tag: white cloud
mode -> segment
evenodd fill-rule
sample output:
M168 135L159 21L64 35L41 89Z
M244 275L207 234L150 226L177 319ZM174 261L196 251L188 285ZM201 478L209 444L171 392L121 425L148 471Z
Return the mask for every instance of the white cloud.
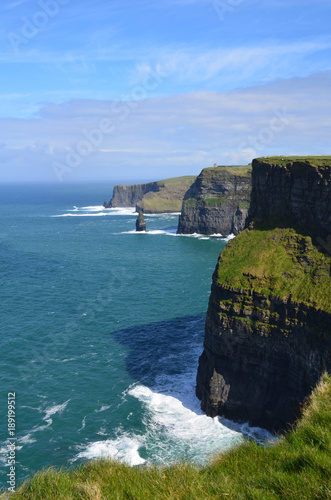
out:
M0 151L0 163L11 167L0 175L16 178L28 171L29 178L55 179L51 164L54 160L65 164L68 151L78 151L86 140L92 140L88 154L82 156L78 167L67 175L73 179L114 177L120 167L123 176L137 178L137 170L147 175L156 168L161 172L157 177L199 172L202 168L215 162L225 164L248 163L253 157L269 154L330 154L331 96L331 72L325 72L308 77L281 81L272 84L228 92L199 92L145 100L137 102L115 104L111 101L75 100L63 104L46 106L41 110L40 118L25 120L0 120L3 147ZM113 127L112 132L97 135L105 118L111 120Z

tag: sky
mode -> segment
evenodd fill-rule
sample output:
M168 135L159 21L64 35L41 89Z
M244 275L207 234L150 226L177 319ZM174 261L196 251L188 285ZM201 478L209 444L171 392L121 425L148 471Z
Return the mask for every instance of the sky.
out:
M203 168L218 165L249 164L253 158L268 155L331 154L330 136L331 116L331 1L325 0L125 0L2 0L0 11L0 182L36 182L67 183L117 181L125 182L157 180L175 176L198 174Z

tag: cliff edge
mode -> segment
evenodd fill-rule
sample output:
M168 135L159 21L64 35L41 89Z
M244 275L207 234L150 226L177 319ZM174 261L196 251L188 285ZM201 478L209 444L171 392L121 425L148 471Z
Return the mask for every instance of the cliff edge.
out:
M221 234L224 236L231 234L237 234L244 229L249 206L251 187L251 166L238 166L228 167L218 166L220 167L204 168L193 185L185 195L179 220L178 229L177 233L182 234L190 234L194 233L207 234Z
M221 254L214 274L206 321L204 350L199 362L196 391L204 411L211 416L222 415L235 421L243 421L275 431L282 430L295 421L299 414L300 407L326 369L331 374L331 253L317 242L326 240L331 231L330 207L331 171L331 157L254 159L253 165L251 206L249 212L250 226L229 243Z
M180 212L184 196L187 191L196 179L196 176L182 176L149 183L132 185L118 185L114 187L112 200L104 203L105 208L126 207L136 207L136 211L142 210L145 213L167 213Z
M253 160L251 204L249 214L250 220L261 218L279 217L286 220L288 224L297 225L309 235L322 237L331 233L331 157L269 157Z

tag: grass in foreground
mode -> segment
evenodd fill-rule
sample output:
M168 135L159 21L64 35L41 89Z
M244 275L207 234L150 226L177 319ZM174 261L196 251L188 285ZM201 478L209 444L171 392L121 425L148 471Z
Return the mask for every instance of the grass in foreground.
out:
M301 417L295 429L287 434L273 445L262 447L251 441L217 457L210 465L200 468L184 463L165 468L147 467L132 468L116 462L106 461L91 462L70 472L50 469L39 473L21 486L15 494L5 494L0 496L1 500L9 498L13 500L75 500L134 499L141 500L164 499L172 500L187 499L231 499L235 500L248 499L275 499L298 500L331 499L331 377L325 374L305 406Z

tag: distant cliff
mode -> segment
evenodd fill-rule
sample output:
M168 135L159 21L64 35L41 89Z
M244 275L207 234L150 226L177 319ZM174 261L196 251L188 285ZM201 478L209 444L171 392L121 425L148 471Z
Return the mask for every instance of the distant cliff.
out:
M295 421L303 401L309 394L325 369L331 374L331 254L317 241L326 241L331 231L330 206L331 158L276 158L253 160L252 204L249 212L250 226L229 243L220 256L214 275L206 321L204 351L200 358L197 379L197 395L201 400L202 408L209 416L224 415L228 418L279 431Z
M159 191L159 187L157 182L150 182L150 183L131 185L116 185L113 190L113 196L109 203L105 202L104 205L106 208L125 207L135 207L142 199L146 193Z
M215 167L203 169L193 185L185 195L179 220L178 231L179 234L189 234L193 233L210 234L218 233L226 236L232 233L237 235L245 226L249 206L251 187L251 166L241 167L236 167Z
M105 208L124 207L136 207L137 211L141 210L145 213L150 213L179 212L181 208L183 199L185 194L195 180L196 176L183 176L145 184L127 185L119 185L114 187L112 200L104 203Z

